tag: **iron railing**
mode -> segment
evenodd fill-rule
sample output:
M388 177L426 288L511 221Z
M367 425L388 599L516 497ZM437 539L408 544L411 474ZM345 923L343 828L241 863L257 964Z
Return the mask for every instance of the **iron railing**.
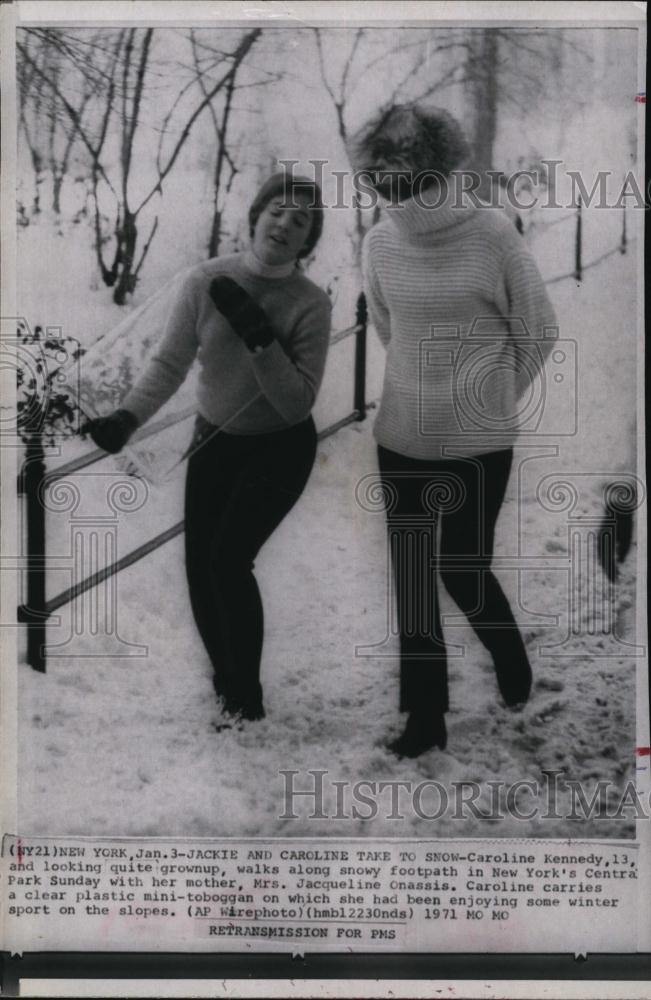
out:
M27 626L27 662L38 672L46 671L45 632L48 619L53 612L109 578L137 562L184 531L184 520L178 522L120 558L79 581L50 599L46 600L46 544L44 491L57 480L86 468L105 458L107 454L103 449L94 449L75 459L48 471L45 466L43 444L38 435L27 446L25 460L19 481L19 488L26 505L26 601L18 609L18 621ZM367 311L365 298L362 292L357 299L355 324L331 335L331 347L354 335L355 341L353 411L319 432L319 440L329 437L348 424L364 420L370 404L366 401ZM138 430L133 438L134 442L150 437L192 415L194 407L158 420Z

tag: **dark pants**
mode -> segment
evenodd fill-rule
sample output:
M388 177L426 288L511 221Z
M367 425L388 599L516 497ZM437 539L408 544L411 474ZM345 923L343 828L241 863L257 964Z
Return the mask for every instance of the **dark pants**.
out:
M407 458L379 446L379 464L387 508L387 523L396 589L396 606L401 645L400 711L447 711L449 706L446 648L441 626L436 573L493 658L500 690L507 704L516 704L527 699L531 684L531 672L526 650L508 601L490 567L493 553L495 524L500 511L512 463L512 449L461 459L426 461ZM440 546L436 541L440 521Z
M312 418L287 430L257 436L239 436L218 432L189 459L186 483L185 517L186 569L194 617L214 670L214 687L231 711L241 711L253 717L262 713L262 689L259 676L263 637L263 610L259 591L253 572L253 561L261 547L295 504L307 482L316 455L316 432ZM201 432L201 417L197 429Z

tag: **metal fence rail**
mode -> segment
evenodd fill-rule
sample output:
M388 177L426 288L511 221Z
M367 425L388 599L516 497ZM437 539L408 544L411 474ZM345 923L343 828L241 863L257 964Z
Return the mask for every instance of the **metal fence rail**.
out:
M96 448L75 459L57 467L47 474L48 483L64 477L70 474L88 467L107 457L107 453L102 449ZM131 439L134 443L152 436L167 428L183 421L197 411L193 406L177 413L153 422L137 430L133 435Z
M546 280L546 284L553 284L573 277L577 282L581 282L585 271L599 264L604 260L617 253L626 254L629 243L634 241L627 238L626 215L626 207L622 205L622 228L620 242L614 247L587 263L583 263L584 240L583 229L583 208L581 196L577 200L577 206L575 214L576 224L574 242L574 269ZM567 215L556 221L561 222L572 217Z
M53 612L114 575L131 566L184 531L184 520L180 521L119 559L92 574L48 600L45 599L46 548L45 525L45 511L41 499L43 488L67 475L88 467L105 458L107 454L103 449L95 449L46 473L43 457L42 442L36 440L28 451L20 481L27 507L27 601L18 608L18 621L28 627L27 661L36 671L46 671L45 634L47 619ZM331 335L330 346L355 335L355 356L352 412L319 432L318 439L323 440L347 425L364 420L369 405L366 400L367 312L365 297L362 292L357 300L355 325ZM159 420L137 431L132 440L142 440L186 419L194 413L194 407Z

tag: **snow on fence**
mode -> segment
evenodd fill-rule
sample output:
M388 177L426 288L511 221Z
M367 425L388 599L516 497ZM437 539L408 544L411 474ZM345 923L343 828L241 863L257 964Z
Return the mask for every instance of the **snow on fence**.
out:
M18 622L27 626L27 661L32 668L42 673L46 672L45 631L48 618L56 610L140 560L182 532L185 524L182 520L122 557L97 570L50 599L46 600L46 545L44 492L56 481L92 465L107 457L103 449L94 449L71 461L46 472L43 443L36 434L31 436L19 482L19 492L24 498L26 506L27 587L26 602L18 608ZM326 438L350 423L363 420L370 405L366 399L367 309L363 292L357 299L355 325L332 334L330 346L355 335L355 356L352 412L318 432L319 440ZM141 429L134 436L134 441L150 437L190 417L195 410L191 407L179 413L160 419Z

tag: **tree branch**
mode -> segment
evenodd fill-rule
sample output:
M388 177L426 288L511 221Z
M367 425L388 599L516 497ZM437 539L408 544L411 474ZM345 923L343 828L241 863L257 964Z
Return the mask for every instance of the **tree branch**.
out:
M65 109L71 121L75 127L83 143L87 149L102 178L113 193L116 194L115 190L108 177L103 167L98 161L96 150L83 127L78 113L57 87L32 60L22 43L17 42L17 47L23 58L27 60L34 67L36 72L51 89Z
M214 86L197 106L187 121L171 153L166 165L159 172L158 181L140 203L134 214L138 214L152 198L156 192L160 190L162 182L171 170L197 119L209 103L219 91L228 81L229 77L235 72L239 64L260 36L263 29L257 28L248 32L241 41L233 55L234 64Z

